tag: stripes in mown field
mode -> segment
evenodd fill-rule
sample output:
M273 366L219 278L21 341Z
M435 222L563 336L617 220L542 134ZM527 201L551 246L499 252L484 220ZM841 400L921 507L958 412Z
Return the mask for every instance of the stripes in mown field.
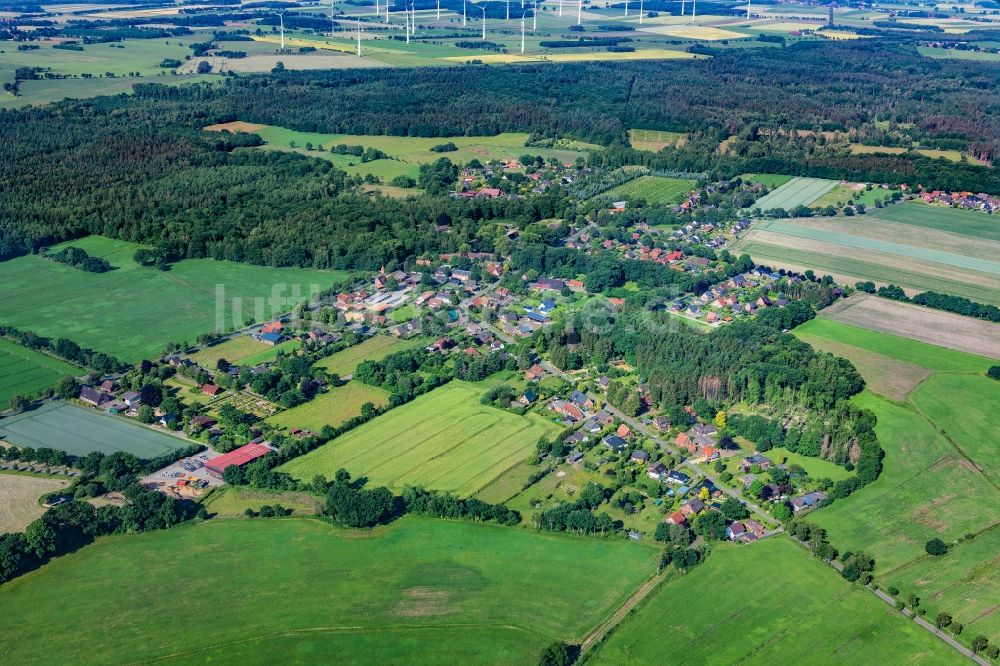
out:
M768 194L756 202L752 207L767 210L779 208L787 210L793 209L800 205L807 206L817 199L833 189L838 185L838 181L825 179L814 178L796 177Z

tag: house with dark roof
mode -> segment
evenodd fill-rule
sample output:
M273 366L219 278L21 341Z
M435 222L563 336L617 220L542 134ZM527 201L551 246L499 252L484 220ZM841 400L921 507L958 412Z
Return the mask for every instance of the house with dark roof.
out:
M616 435L611 435L603 438L602 440L602 444L615 452L619 452L623 450L627 447L627 442Z
M761 470L765 470L771 467L772 461L768 458L759 454L752 454L752 455L744 457L741 462L741 467L745 473L750 472L751 468L755 465L759 466Z
M102 391L93 387L85 386L81 388L78 398L82 401L92 405L100 407L110 402L112 398Z
M630 459L631 461L644 463L649 460L649 454L644 451L640 450L636 450L631 453Z

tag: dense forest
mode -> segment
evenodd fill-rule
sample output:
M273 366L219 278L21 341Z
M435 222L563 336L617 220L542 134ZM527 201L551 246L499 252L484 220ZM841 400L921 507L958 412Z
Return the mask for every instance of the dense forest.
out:
M609 146L593 155L594 164L646 163L652 167L730 176L749 171L769 171L892 182L918 182L934 187L1000 192L997 170L976 164L933 161L918 155L853 155L842 145L829 145L822 133L790 134L791 129L850 131L856 140L882 140L904 124L909 137L926 145L964 149L990 160L1000 147L1000 118L995 113L1000 70L975 63L938 61L919 57L908 45L856 42L794 45L785 49L759 49L694 61L554 64L477 68L339 70L230 77L221 85L165 86L139 83L134 96L107 97L0 113L0 259L36 251L53 243L93 233L155 244L172 258L214 257L265 265L371 269L399 264L407 257L471 247L488 251L502 234L483 234L483 220L502 219L521 225L549 217L565 217L572 204L556 187L550 195L523 200L459 201L432 195L398 201L358 194L355 180L325 162L294 155L238 150L256 138L204 133L204 125L238 119L312 131L419 136L490 135L506 131L527 131L538 137L569 136ZM627 129L635 126L688 132L685 144L653 155L625 148ZM442 220L452 225L449 235L434 231Z

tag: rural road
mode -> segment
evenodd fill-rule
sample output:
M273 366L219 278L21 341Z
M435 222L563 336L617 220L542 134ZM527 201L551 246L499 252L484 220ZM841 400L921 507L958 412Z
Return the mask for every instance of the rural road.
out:
M596 645L636 607L642 600L646 598L667 575L667 570L657 573L645 582L606 620L593 629L580 643L580 652L581 656Z

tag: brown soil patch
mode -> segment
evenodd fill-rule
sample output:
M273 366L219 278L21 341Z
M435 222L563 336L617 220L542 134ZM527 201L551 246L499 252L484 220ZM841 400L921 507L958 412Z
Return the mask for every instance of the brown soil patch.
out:
M240 121L232 121L232 122L210 125L203 128L204 130L217 132L226 131L233 133L247 132L248 133L256 132L265 127L265 125Z
M856 294L823 310L820 316L842 323L908 338L934 345L1000 360L1000 325L986 321L890 300L866 294Z

